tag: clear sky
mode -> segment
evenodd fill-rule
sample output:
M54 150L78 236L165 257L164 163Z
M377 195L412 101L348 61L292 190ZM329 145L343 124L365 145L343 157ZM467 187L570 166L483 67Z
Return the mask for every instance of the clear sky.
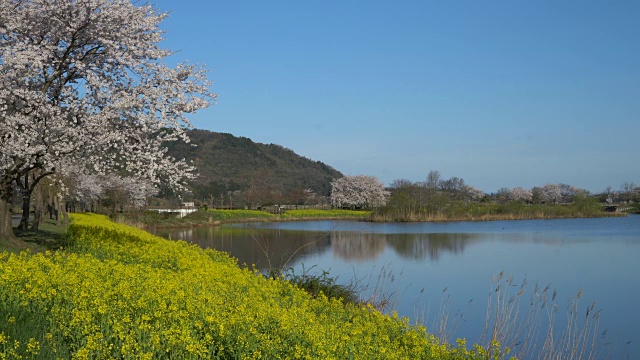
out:
M279 144L309 158L329 164L347 175L374 175L386 184L401 178L422 182L430 169L439 170L445 178L456 176L489 193L503 187L531 187L560 182L597 192L609 185L617 189L624 181L640 182L640 1L476 1L348 1L258 1L162 0L155 2L157 10L172 11L162 28L167 31L164 47L181 51L174 58L207 65L219 98L217 104L191 117L196 127L250 138L258 142Z

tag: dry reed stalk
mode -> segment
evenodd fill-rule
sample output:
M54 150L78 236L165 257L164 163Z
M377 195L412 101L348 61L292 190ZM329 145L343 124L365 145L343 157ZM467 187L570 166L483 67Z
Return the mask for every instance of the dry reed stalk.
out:
M557 291L553 291L550 296L550 285L542 289L536 284L528 303L529 309L525 312L521 310L523 296L526 290L526 279L518 286L514 283L513 276L506 276L502 272L493 278L488 299L485 327L480 343L491 357L494 351L493 345L495 341L499 342L503 348L507 347L511 349L511 354L521 359L597 359L601 354L603 349L598 340L598 330L600 310L596 310L596 304L592 303L587 308L584 318L579 317L579 300L583 295L581 289L567 307L567 322L559 337L555 334L558 304L557 299ZM542 335L544 338L541 345L537 345ZM517 293L511 293L517 288Z

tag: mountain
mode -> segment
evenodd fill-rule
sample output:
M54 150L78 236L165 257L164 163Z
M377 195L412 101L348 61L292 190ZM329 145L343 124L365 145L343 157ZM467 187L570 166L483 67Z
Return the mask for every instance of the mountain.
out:
M198 176L190 185L194 199L210 202L215 198L216 206L225 201L233 201L235 206L246 204L300 204L318 200L318 198L330 195L330 181L343 176L339 171L319 161L314 161L296 154L291 150L279 145L257 143L248 138L235 136L227 133L220 133L196 129L187 131L192 143L188 144L176 142L168 145L170 156L194 162ZM312 200L313 196L308 190L314 191L316 199Z

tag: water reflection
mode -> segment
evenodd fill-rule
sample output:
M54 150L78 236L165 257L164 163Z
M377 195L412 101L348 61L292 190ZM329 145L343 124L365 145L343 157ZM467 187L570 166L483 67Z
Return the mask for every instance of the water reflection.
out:
M428 258L432 261L438 260L443 252L445 252L457 255L461 255L468 244L479 239L482 236L478 234L452 233L441 233L439 234L390 234L387 238L388 243L396 252L400 256L406 259L415 260L423 260Z
M377 260L388 247L400 257L408 260L421 261L426 259L437 261L444 252L460 256L467 245L482 238L483 234L448 233L432 234L388 234L346 231L305 231L257 228L252 226L240 227L216 227L185 229L164 229L154 231L158 235L172 239L179 239L198 245L203 248L212 248L230 253L237 258L240 264L254 265L260 269L277 268L285 268L299 262L309 255L320 254L330 250L333 256L348 261Z
M486 319L486 289L492 277L502 271L519 279L525 278L532 284L551 284L562 297L569 298L579 290L584 290L584 304L597 301L598 307L604 309L601 330L607 329L609 339L617 339L619 345L632 341L622 350L632 358L640 358L639 325L633 316L640 294L640 280L637 260L640 256L640 215L623 218L553 220L498 222L379 224L343 221L328 221L289 223L265 223L155 232L162 236L189 241L200 246L229 252L242 263L254 264L262 270L281 267L299 269L302 265L331 271L331 275L340 279L362 278L377 271L374 267L383 265L397 276L398 288L406 289L396 308L401 316L416 316L416 298L437 308L445 287L451 295L452 307L464 309L464 320L456 331L456 335L476 342Z
M243 227L223 227L210 227L187 229L158 229L153 232L168 239L182 240L198 245L203 248L211 248L229 253L238 260L239 264L253 265L260 270L270 269L283 269L300 261L310 254L321 253L328 250L330 246L330 235L323 232L313 232L270 229L257 229L251 226Z
M357 232L332 231L330 234L331 242L331 247L334 255L345 260L364 260L375 259L384 252L386 243L386 235L380 234Z

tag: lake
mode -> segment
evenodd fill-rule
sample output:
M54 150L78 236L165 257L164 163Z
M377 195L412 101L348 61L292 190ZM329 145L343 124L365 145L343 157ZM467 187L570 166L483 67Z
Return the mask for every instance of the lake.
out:
M348 283L355 279L369 288L364 293L368 296L377 287L376 294L388 295L399 315L424 323L431 332L438 333L442 322L447 321L446 335L450 338L464 337L470 343L481 341L490 297L494 308L500 294L504 310L510 305L506 298L521 299L521 315L534 308L542 311L532 318L544 321L551 314L555 321L556 335L567 327L568 307L579 292L577 325L574 329L580 330L589 307L596 303L589 315L589 329L602 345L598 358L640 358L640 319L636 307L640 298L640 214L626 217L579 219L429 223L374 223L351 221L317 221L238 224L218 227L185 229L157 229L155 234L172 239L181 239L209 248L230 252L242 264L254 265L262 270L270 268L291 268L295 273L327 271L341 283ZM541 296L544 288L549 286L547 306L529 304L536 285L540 285L536 293ZM496 282L491 280L504 271L501 289L510 292L495 291ZM519 335L541 345L541 331L536 335ZM507 276L513 276L513 284L505 284ZM523 296L516 296L525 280ZM599 324L596 329L596 313L599 309Z

